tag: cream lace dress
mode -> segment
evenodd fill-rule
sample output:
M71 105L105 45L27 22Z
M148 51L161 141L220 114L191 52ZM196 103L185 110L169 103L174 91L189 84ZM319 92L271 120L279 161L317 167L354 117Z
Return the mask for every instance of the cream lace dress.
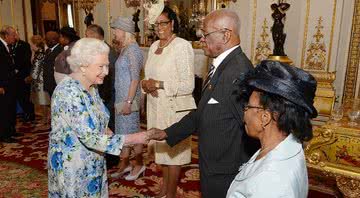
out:
M155 127L160 129L164 129L170 126L174 123L178 121L196 107L192 94L194 87L194 52L190 43L183 39L176 37L163 51L160 55L155 54L159 41L154 42L149 50L148 56L145 67L145 79L151 78L157 80L164 81L164 89L158 89L158 98L152 97L149 93L147 96L147 125L148 129ZM165 141L155 142L155 162L158 164L173 165L181 165L190 163L191 159L191 136L173 147L168 146ZM179 99L181 99L181 104L178 103Z

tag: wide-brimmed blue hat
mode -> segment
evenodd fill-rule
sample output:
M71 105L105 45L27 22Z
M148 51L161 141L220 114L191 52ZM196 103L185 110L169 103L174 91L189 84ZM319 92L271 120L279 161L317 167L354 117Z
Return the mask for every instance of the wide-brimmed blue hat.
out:
M246 79L246 84L254 88L270 93L278 95L299 106L300 106L310 113L311 117L313 118L317 116L317 111L313 105L314 101L315 94L317 86L317 82L313 76L309 73L299 68L292 66L276 61L270 61L266 60L261 62L255 69L254 73Z

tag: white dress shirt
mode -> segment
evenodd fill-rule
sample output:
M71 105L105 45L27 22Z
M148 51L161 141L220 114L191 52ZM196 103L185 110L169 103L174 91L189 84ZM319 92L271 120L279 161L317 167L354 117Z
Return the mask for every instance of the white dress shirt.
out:
M292 198L306 198L308 191L308 177L304 153L302 148L302 144L298 142L294 136L291 134L275 148L266 155L260 159L255 161L256 158L259 154L260 150L253 155L251 159L240 167L239 172L228 189L226 198L277 198L281 197Z
M212 63L215 68L213 74L214 74L219 66L228 55L234 50L241 45L237 45L225 51L218 56L214 59L213 58L213 63Z

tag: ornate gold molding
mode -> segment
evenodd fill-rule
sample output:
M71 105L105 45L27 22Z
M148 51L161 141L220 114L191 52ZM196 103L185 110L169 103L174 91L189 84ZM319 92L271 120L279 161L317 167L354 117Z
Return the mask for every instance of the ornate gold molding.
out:
M324 71L326 66L326 46L324 40L324 33L322 32L323 28L324 28L322 24L323 21L322 17L319 17L318 22L319 23L315 26L316 32L313 36L315 40L311 43L310 44L308 49L307 50L307 55L304 68L310 70L319 70Z
M12 25L15 29L15 25L14 10L14 4L13 0L10 0L11 13L12 21Z
M307 0L306 5L306 9L305 24L304 31L303 42L303 46L301 58L301 63L300 67L303 68L304 66L304 59L306 48L307 35L309 19L310 9L310 0Z
M314 135L313 139L308 143L305 149L306 158L308 167L310 167L319 170L329 176L336 177L344 177L360 181L360 170L359 166L360 162L359 153L357 152L360 147L360 128L350 128L349 129L346 118L340 122L341 126L335 126L330 124L326 124L323 126L315 129L313 133Z
M256 23L257 7L257 0L253 0L254 4L253 10L254 9L253 13L252 24L252 31L251 48L251 59L254 64L254 50L256 29Z
M307 0L306 5L306 10L305 23L303 41L303 45L301 57L301 67L304 68L305 58L305 54L307 50L307 38L309 22L310 8L310 6L311 0ZM330 60L331 56L333 38L335 25L337 0L334 0L333 3L333 9L331 25L330 36L330 41L328 53L327 67L326 67L325 71L329 71Z
M357 80L359 65L360 55L360 51L359 47L360 43L360 28L357 27L360 26L360 0L355 0L354 12L352 22L352 30L350 43L349 48L347 65L345 79L343 97L344 101L355 98Z
M343 193L344 197L351 198L356 198L360 197L360 181L341 176L337 176L336 179L336 181L337 185L342 193Z
M337 0L334 0L334 5L333 10L332 21L331 30L330 37L330 41L328 53L328 58L327 63L328 61L327 67L327 71L329 71L329 68L331 60L332 45L333 41L334 30L335 24L336 14L336 10Z
M263 60L267 59L268 57L271 53L269 37L268 28L268 23L265 17L262 28L263 32L260 34L261 40L257 42L257 45L255 51L255 64L257 64Z

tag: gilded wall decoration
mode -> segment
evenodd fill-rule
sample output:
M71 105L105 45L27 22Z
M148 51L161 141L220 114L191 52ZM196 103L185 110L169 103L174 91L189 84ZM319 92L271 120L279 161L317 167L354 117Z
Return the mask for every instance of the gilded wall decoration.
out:
M302 51L301 58L301 64L302 68L309 67L306 63L306 58L308 54L307 47L308 43L309 23L312 19L319 17L315 15L323 15L325 20L323 24L326 34L326 38L327 39L323 38L324 42L329 43L327 47L327 52L325 67L321 71L328 72L330 65L332 53L332 49L335 25L336 20L337 0L316 1L314 0L306 0L306 8L305 23L303 41ZM325 4L319 8L319 4ZM331 10L327 9L331 5ZM313 10L314 8L318 8L317 10Z
M257 45L255 51L255 64L257 64L263 60L267 59L268 57L271 53L270 43L268 30L269 30L268 22L267 21L265 17L262 27L262 32L260 35L261 39L257 43Z
M347 65L345 78L344 89L343 100L347 100L355 98L356 88L360 58L360 51L359 47L360 43L360 28L358 28L360 25L360 0L355 0L354 12L353 16L351 37L349 49Z
M252 23L251 44L251 59L254 64L254 58L255 60L254 53L255 38L256 30L256 24L257 8L257 0L253 0L253 12Z
M322 17L319 17L318 22L319 23L315 26L316 32L313 36L313 40L310 44L307 50L307 55L304 68L306 69L313 70L325 70L326 68L326 54L327 54L326 50L326 46L324 40L324 35L323 30L324 26L322 24L323 20Z

